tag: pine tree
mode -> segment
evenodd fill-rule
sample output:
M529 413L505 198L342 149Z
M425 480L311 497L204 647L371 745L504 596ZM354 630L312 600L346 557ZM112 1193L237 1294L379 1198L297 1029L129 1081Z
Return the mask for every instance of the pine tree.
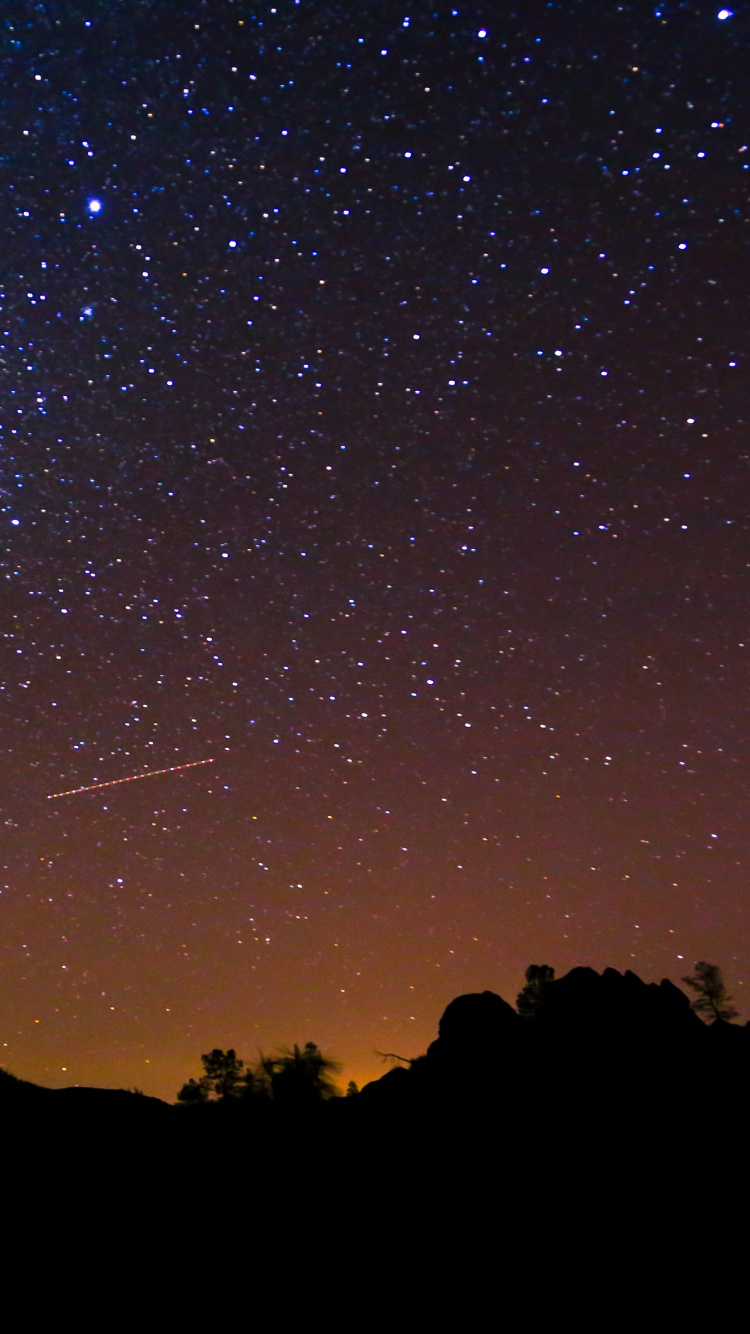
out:
M731 1004L732 998L727 995L720 968L703 961L695 963L695 973L680 979L697 994L692 1003L693 1010L708 1021L719 1019L729 1022L738 1016L738 1012Z
M178 1101L187 1104L205 1103L209 1100L223 1100L239 1096L247 1087L247 1082L243 1074L244 1062L237 1058L235 1050L231 1048L225 1052L217 1048L201 1056L204 1073L198 1081L191 1078L178 1093Z
M332 1076L340 1070L340 1064L324 1056L315 1043L309 1042L301 1049L296 1043L292 1049L283 1050L277 1057L261 1059L262 1070L270 1078L273 1101L288 1104L303 1104L325 1101L339 1094Z
M213 1049L210 1053L204 1054L201 1058L210 1090L217 1098L223 1099L235 1096L240 1092L239 1086L242 1079L243 1061L238 1059L234 1049L230 1049L225 1052L220 1049Z

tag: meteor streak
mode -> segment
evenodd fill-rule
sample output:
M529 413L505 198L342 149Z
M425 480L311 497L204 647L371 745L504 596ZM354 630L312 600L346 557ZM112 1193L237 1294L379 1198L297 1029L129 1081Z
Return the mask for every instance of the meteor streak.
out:
M49 795L47 799L51 800L121 784L128 783L149 777L162 775L181 770L213 763L213 758L170 767L131 776L119 779L87 786L83 786L73 789Z

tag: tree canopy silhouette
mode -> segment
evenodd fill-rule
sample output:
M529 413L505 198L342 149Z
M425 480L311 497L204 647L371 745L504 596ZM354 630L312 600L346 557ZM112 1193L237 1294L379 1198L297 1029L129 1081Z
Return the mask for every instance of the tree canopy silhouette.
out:
M695 973L680 979L697 994L692 1003L692 1010L708 1020L720 1019L728 1022L738 1017L738 1012L731 1003L732 998L727 995L720 968L701 960L695 963Z
M204 1068L204 1073L198 1081L191 1078L178 1093L178 1101L187 1104L203 1103L212 1100L223 1100L238 1096L248 1085L248 1079L252 1079L251 1074L243 1075L244 1062L237 1058L234 1048L226 1051L216 1048L200 1057Z
M255 1068L246 1068L233 1048L226 1051L216 1048L201 1057L204 1073L198 1080L191 1078L183 1086L177 1096L178 1103L194 1105L231 1100L241 1097L266 1098L285 1105L314 1103L328 1100L340 1094L332 1077L341 1070L339 1063L323 1055L315 1043L309 1042L302 1047L298 1045L270 1056L261 1054Z
M339 1063L323 1055L315 1043L308 1041L302 1049L296 1043L293 1048L283 1050L275 1057L261 1058L261 1065L270 1082L272 1095L274 1102L299 1105L325 1101L337 1096L339 1092L332 1078L341 1068Z
M544 1002L544 992L548 983L554 980L554 968L547 965L530 964L525 973L526 984L518 994L516 1004L518 1012L523 1017L532 1017L537 1014Z

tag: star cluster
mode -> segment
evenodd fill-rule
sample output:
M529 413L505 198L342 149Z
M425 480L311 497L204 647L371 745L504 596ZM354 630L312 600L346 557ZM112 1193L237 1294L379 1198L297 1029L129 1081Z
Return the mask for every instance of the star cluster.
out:
M3 408L0 435L3 752L1 1062L41 1082L129 1083L169 1096L208 1046L258 1047L311 1038L346 1061L346 1078L379 1073L373 1048L418 1052L432 1038L441 1007L461 990L490 987L512 998L527 962L610 964L677 979L699 956L719 961L741 1004L747 958L748 418L746 328L750 148L745 138L747 17L711 6L473 5L162 3L14 6L3 18L2 152L7 184L1 281ZM50 795L157 771L145 781L49 800Z

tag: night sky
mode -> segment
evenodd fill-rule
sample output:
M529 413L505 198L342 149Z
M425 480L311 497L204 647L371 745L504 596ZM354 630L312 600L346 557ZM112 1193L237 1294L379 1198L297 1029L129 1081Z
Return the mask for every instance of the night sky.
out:
M701 4L429 4L130 0L27 4L3 5L2 142L2 683L0 1064L41 1083L135 1086L171 1099L210 1046L235 1047L247 1060L280 1044L312 1040L344 1062L343 1082L383 1073L374 1049L417 1055L434 1036L443 1006L461 991L491 988L513 1001L527 963L631 967L647 980L678 979L700 958L719 964L741 1010L750 961L747 660L750 655L748 369L748 11ZM206 760L214 763L50 800L50 794Z

